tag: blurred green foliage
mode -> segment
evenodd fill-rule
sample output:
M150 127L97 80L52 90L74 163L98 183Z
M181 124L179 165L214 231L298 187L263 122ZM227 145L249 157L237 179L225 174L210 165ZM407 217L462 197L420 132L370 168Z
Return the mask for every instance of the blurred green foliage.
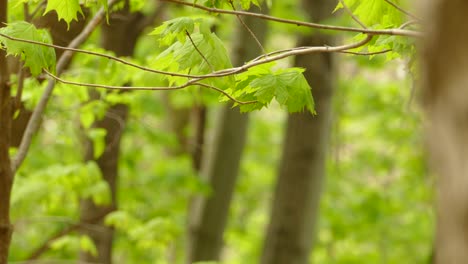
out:
M94 121L102 117L109 104L126 103L130 108L130 115L123 139L119 167L120 174L118 198L119 209L104 220L116 229L114 257L117 263L182 263L184 256L187 210L194 195L210 195L210 190L193 170L189 155L170 155L168 150L180 144L167 127L168 114L164 106L166 98L155 92L118 93L110 91L97 91L100 101L90 101L86 88L59 85L43 120L40 135L36 137L29 156L16 177L12 200L12 211L15 228L10 260L21 261L55 233L79 222L79 200L89 198L100 204L109 203L109 191L94 163L82 163L83 132L94 141L95 156L102 154L104 133L90 126ZM324 187L315 245L311 258L316 263L349 264L356 263L419 264L426 263L432 247L434 223L432 179L427 172L422 144L421 119L416 102L411 102L412 84L406 71L399 68L409 62L402 59L413 55L414 49L410 40L386 36L376 38L366 50L371 52L392 48L390 53L369 58L357 56L340 58L342 76L336 89L334 122L327 163L327 179ZM282 141L286 113L273 101L267 109L252 113L247 145L225 236L226 247L223 251L223 263L257 263L260 256ZM190 15L198 19L184 21L182 29L162 26L155 33L166 32L166 44L184 46L178 39L187 44L185 29L191 32L196 43L207 37L212 41L201 48L218 54L215 68L230 67L227 52L234 37L232 26L234 18L217 16L194 33L202 12L171 7L169 11L175 17ZM179 81L125 67L107 59L78 54L70 70L65 75L66 79L84 82L123 85L127 84L157 86ZM138 44L134 61L153 68L160 63L170 71L182 65L186 73L189 69L182 64L186 55L180 50L170 50L160 55L163 50L154 37L145 35ZM95 253L95 248L87 237L71 232L51 243L51 248L43 258L74 259L80 248ZM272 23L267 50L286 48L294 46L297 27ZM202 102L212 106L213 99L201 98L199 88L169 93L170 103L179 108ZM381 5L383 1L373 0L376 13L366 18L365 23L375 23L377 28L388 28L402 22L402 15L378 16L389 7ZM297 1L271 1L271 14L292 19L305 19ZM35 105L44 85L28 78L23 98L28 106ZM105 52L95 46L98 37L95 33L84 49ZM365 9L354 1L346 1L359 16L363 16ZM202 66L200 73L210 72L209 68L201 58L196 56L191 59ZM269 75L263 79L256 79L255 84L281 77ZM22 19L20 11L9 13L12 20ZM219 38L207 31L210 26L217 26ZM144 1L135 0L135 5L147 12ZM163 55L179 57L177 64ZM269 90L268 94L277 87L261 84ZM249 1L241 0L238 4L246 7ZM340 18L336 21L351 23L349 19ZM304 104L310 111L313 107L309 101ZM211 49L224 44L226 49ZM217 3L205 0L204 4ZM396 63L388 62L399 57ZM280 62L278 68L288 63Z

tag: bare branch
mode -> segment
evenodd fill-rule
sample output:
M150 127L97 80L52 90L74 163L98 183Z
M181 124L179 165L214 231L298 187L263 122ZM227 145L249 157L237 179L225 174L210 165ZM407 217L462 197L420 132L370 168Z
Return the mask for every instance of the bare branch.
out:
M283 50L272 52L268 54L262 55L256 58L249 63L245 64L241 66L229 69L221 70L211 74L204 75L199 77L199 79L206 78L227 76L232 75L243 72L255 66L283 59L289 57L303 54L307 54L325 52L338 52L355 48L360 47L368 43L373 37L373 35L367 35L366 38L361 41L349 44L338 46L322 46L302 47ZM269 55L279 54L274 56Z
M259 47L263 54L267 53L262 44L254 33L243 20L239 15L236 15L236 17L238 20L249 33L253 38ZM231 1L229 2L234 11L236 11L236 9L233 2Z
M47 85L28 123L16 155L12 161L12 170L14 174L24 160L30 147L33 136L35 135L39 127L40 121L55 86L55 81L50 80ZM70 48L75 48L81 45L91 34L94 30L101 22L105 16L106 12L103 8L101 8L78 36L74 38L68 46ZM73 54L71 51L65 51L57 62L56 70L58 76L64 70L66 65L70 62ZM120 0L110 0L108 6L110 7Z
M224 14L247 16L250 16L266 20L273 21L285 24L290 24L298 26L302 26L319 29L328 30L340 31L347 32L355 32L362 33L370 35L393 35L397 36L418 37L416 38L422 37L422 33L417 31L397 29L383 29L381 30L365 29L349 27L328 25L303 21L286 19L262 14L244 11L236 11L220 9L216 8L212 8L197 4L185 2L180 0L159 0L161 1L170 2L195 8L210 12Z
M408 21L403 24L399 27L399 29L403 29L407 27L415 24L419 24L421 22L417 20L411 20L409 21Z
M236 99L224 91L216 87L202 83L200 81L207 78L216 77L222 77L237 74L245 71L252 67L289 57L302 54L307 54L321 52L340 52L359 47L368 43L374 36L368 35L364 40L355 43L333 47L328 46L314 47L303 47L299 49L293 49L272 57L265 57L261 60L255 60L245 65L219 71L192 79L181 85L169 87L148 87L126 86L112 86L108 85L74 82L65 80L51 73L44 69L44 72L54 80L71 85L118 90L179 90L187 87L196 85L214 90L223 94L233 101L239 104L249 104L257 102L255 101L251 101L243 102Z
M351 54L355 55L359 55L366 56L375 55L387 53L392 51L392 49L387 49L385 50L373 52L360 52L344 51L338 51L341 53Z
M34 18L46 5L47 1L45 0L44 0L34 9L36 10L33 10L29 16L30 18Z
M396 4L389 0L383 0L392 6L399 11L415 20L421 21L421 19L420 19L414 15L400 7Z
M179 74L159 71L156 73L177 76L193 78L183 85L172 87L116 87L94 84L73 83L63 80L58 77L70 61L74 52L80 52L113 59L119 62L152 72L157 72L154 70L145 68L111 56L77 49L89 36L92 32L101 22L105 14L104 10L101 9L76 38L66 48L50 44L14 38L1 34L0 36L14 40L52 47L57 47L66 50L60 58L57 64L57 76L47 72L53 79L50 80L38 104L35 109L26 129L17 153L12 162L12 169L15 173L24 160L31 143L32 138L38 129L41 117L49 100L55 85L55 80L74 85L121 90L125 89L144 90L175 90L194 85L198 85L215 90L225 95L232 100L240 104L247 104L254 103L254 101L246 102L239 101L220 89L206 84L200 83L203 79L233 75L243 72L255 66L297 55L321 52L339 52L359 47L368 43L372 38L374 34L368 34L364 40L355 43L332 47L328 46L316 47L304 47L278 51L270 54L279 54L274 56L268 57L269 54L262 55L263 59L256 59L251 62L238 67L220 70L209 74L201 75L191 75ZM110 6L119 0L111 0L109 4ZM407 32L413 32L414 36L419 36L420 33L409 31ZM174 0L161 0L164 1L176 1ZM244 12L236 11L242 14ZM260 15L256 13L254 16Z
M346 11L356 23L358 23L362 28L366 29L367 27L358 17L354 15L350 8L347 6L343 0L339 0L339 1Z
M18 38L8 36L0 33L0 36L16 41L24 42L34 44L60 49L72 52L77 52L102 57L145 71L165 75L198 79L197 81L208 78L213 78L226 76L236 74L244 71L251 67L261 64L273 61L300 54L320 52L333 52L355 48L366 44L367 42L360 44L362 42L333 47L300 47L276 51L262 55L254 59L251 63L238 67L220 70L209 74L200 75L182 74L174 72L161 71L148 68L126 61L117 57L95 52L70 47L66 47ZM269 57L280 53L281 55ZM258 63L259 59L263 62ZM301 51L305 53L300 53Z
M325 52L339 52L348 50L363 46L369 42L373 37L373 35L367 35L366 38L358 42L343 45L339 46L322 46L302 47L283 50L272 52L268 54L262 55L251 61L251 62L238 67L220 70L209 74L195 76L195 78L187 82L192 83L200 81L204 79L211 78L228 76L237 74L245 71L252 67L271 62L283 59L289 57L303 54L307 54ZM127 89L131 89L131 87L127 87ZM271 57L274 54L279 54Z
M185 30L185 32L190 41L197 52L207 64L210 68L213 73L215 70L214 68L204 55L198 48L194 42L191 36L187 30Z
M63 79L51 73L44 69L44 72L52 78L52 79L62 83L77 86L110 89L108 90L139 90L162 91L167 91L178 90L186 88L190 86L199 86L211 89L223 94L233 101L237 103L242 105L256 103L256 101L248 101L246 102L237 100L226 92L216 87L198 82L202 79L193 79L183 84L178 86L166 87L158 87L136 86L117 86L98 84L85 83L69 81Z
M126 65L145 71L160 74L179 77L193 78L200 77L196 75L182 74L174 72L171 72L156 70L138 65L117 57L97 52L90 51L76 48L59 46L60 45L51 44L30 40L13 37L0 33L0 36L11 40L16 41L39 45L58 49L68 51L86 54L105 58L116 61L125 65Z

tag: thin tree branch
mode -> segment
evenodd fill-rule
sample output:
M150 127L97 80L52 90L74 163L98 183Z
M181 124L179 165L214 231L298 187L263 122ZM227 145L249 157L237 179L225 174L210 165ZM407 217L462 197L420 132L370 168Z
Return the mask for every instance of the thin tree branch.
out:
M102 53L96 52L75 48L69 46L67 47L30 40L13 37L0 33L0 36L12 40L27 43L39 45L58 49L68 51L86 54L105 58L116 61L123 64L145 71L154 73L178 77L195 78L200 76L195 75L183 74L171 72L156 70L135 64L120 58Z
M259 40L255 34L243 20L239 15L236 15L236 17L238 20L242 25L249 33L253 38L259 47L263 54L267 53L266 52L266 51L262 44ZM236 9L232 0L229 2L233 10L236 11Z
M201 80L200 78L191 80L182 85L169 87L158 87L136 86L117 86L98 84L85 83L69 81L63 79L55 75L44 69L44 72L52 78L52 79L62 83L77 86L110 89L108 90L138 90L161 91L165 91L178 90L186 88L190 86L196 86L196 85L211 89L223 94L233 101L237 103L242 105L256 103L256 101L240 101L236 99L223 90L216 87L198 82Z
M309 46L303 46L301 47L297 47L286 49L273 51L269 53L261 55L253 59L252 62L255 61L261 60L267 58L267 57L279 54L283 54L287 52L300 50L304 50L310 48Z
M369 35L363 40L355 43L333 47L326 46L318 47L305 47L301 49L294 49L278 55L260 60L255 60L242 66L219 71L190 80L183 84L178 86L166 87L152 87L120 86L114 86L98 84L82 83L64 80L44 69L44 72L56 81L71 85L118 90L179 90L191 86L197 85L214 90L223 94L233 101L239 104L249 104L257 102L255 101L251 101L243 102L236 99L224 91L216 87L199 82L202 80L211 77L220 77L232 75L243 72L255 66L278 60L292 56L303 54L307 54L321 52L339 52L344 51L362 46L368 43L374 36Z
M214 68L204 55L198 48L194 42L190 34L186 29L185 32L190 41L197 52L207 64L210 68L212 72L215 72L215 70Z
M399 29L403 29L411 25L417 24L421 23L417 20L412 20L408 21L403 24L399 27Z
M263 64L283 59L289 57L303 54L307 54L325 52L337 52L345 50L353 49L364 45L368 43L373 37L373 35L367 35L366 38L358 42L343 45L339 46L319 46L295 48L272 52L272 53L260 56L248 63L241 66L223 70L218 71L212 74L203 75L199 77L199 80L204 78L219 77L227 76L237 74L246 71L250 68ZM281 53L275 56L265 57L276 53Z
M354 15L350 8L347 6L343 0L339 0L339 1L346 11L356 23L358 23L362 28L367 29L367 27L358 17Z
M319 52L341 52L363 46L369 42L372 36L367 36L367 38L360 42L339 46L335 46L311 47L307 46L297 47L289 49L274 51L264 55L261 55L256 58L252 60L252 62L263 61L266 59L264 58L279 54L283 59L285 57L292 56L287 54L291 54L295 55ZM267 59L267 62L271 62L271 59ZM278 60L280 59L275 59Z
M338 51L341 53L351 54L355 55L359 55L366 56L375 55L387 53L392 51L392 49L387 49L385 50L373 52L360 52L344 51Z
M185 2L180 0L159 0L161 1L174 3L191 7L214 13L227 14L234 15L249 16L271 21L279 22L285 24L290 24L298 26L302 26L319 29L328 30L340 31L347 32L355 32L362 33L370 35L391 35L413 37L422 37L422 32L414 31L410 30L394 29L381 29L383 30L365 29L357 28L341 26L335 26L316 23L293 20L276 17L263 14L256 13L244 11L236 11L220 9L216 8L212 8L197 4Z
M150 15L146 16L145 17L136 27L136 31L142 31L147 27L151 25L164 14L166 4L164 3L158 3L160 4L156 6L155 9ZM155 2L159 2L156 0L155 0Z
M36 8L36 9L33 10L30 15L30 18L34 18L36 14L38 14L41 10L42 9L44 8L46 4L46 0L42 1Z
M421 21L421 19L420 19L411 13L398 6L398 5L389 0L383 0L392 6L399 11L415 20Z
M350 44L332 47L327 46L319 47L307 47L290 49L290 50L277 51L278 55L267 57L262 54L263 60L256 59L251 62L238 67L221 70L208 74L196 76L183 75L196 78L189 81L184 85L176 87L156 87L150 88L146 87L143 89L152 90L158 90L154 88L163 88L161 90L168 90L181 89L193 85L200 85L199 81L208 78L228 76L243 72L255 66L297 55L321 52L336 52L356 48L367 44L372 38L374 34L368 34L364 40ZM35 109L26 129L21 143L17 153L12 162L12 168L15 173L24 160L31 143L32 138L38 129L41 118L50 97L55 86L55 80L50 79L48 84L38 104ZM78 51L76 48L87 39L92 32L101 22L105 14L104 10L101 9L78 36L71 42L67 48L62 48L66 50L60 58L57 64L57 76L52 76L58 77L63 70L65 65L69 63L74 52ZM241 102L229 95L219 88L213 87L208 87L202 84L201 86L209 88L216 88L220 92L224 94L232 100L240 104L246 104L254 102ZM32 43L47 46L56 46L54 45L14 38L4 35L0 35L14 40ZM109 86L102 86L90 84L85 86L113 89ZM93 54L94 55L115 59L113 57L97 53ZM109 4L110 5L119 0L111 0ZM132 89L132 87L121 87L127 89ZM177 76L172 73L168 73L168 75ZM117 58L117 61L123 61Z
M78 223L73 225L72 225L65 228L59 231L55 234L50 237L45 241L43 242L41 246L37 248L34 252L27 257L28 262L29 261L37 259L49 249L51 243L60 238L67 235L72 232L80 228L80 224Z
M31 144L33 136L35 135L39 127L40 121L53 91L55 86L55 81L50 79L28 123L16 155L12 161L12 171L15 173L24 160ZM95 29L101 22L107 13L102 7L89 22L80 34L72 40L68 46L70 48L76 48L86 41L87 39ZM61 74L65 67L71 60L73 52L67 51L62 54L56 65L57 76ZM110 7L120 0L110 0L108 5Z
M213 78L231 75L244 71L251 67L261 64L300 54L319 52L332 52L360 47L368 42L361 44L360 42L333 47L328 46L326 47L299 47L276 51L266 54L261 55L253 60L251 63L238 67L220 70L209 74L197 75L185 74L156 70L144 67L110 55L79 49L72 47L66 47L34 41L13 37L0 33L0 36L11 40L34 44L60 49L72 52L77 52L106 58L141 70L158 74L180 77L199 79L197 81L208 78ZM281 54L280 56L269 57L276 54ZM257 62L262 58L262 63ZM305 53L300 53L301 51Z

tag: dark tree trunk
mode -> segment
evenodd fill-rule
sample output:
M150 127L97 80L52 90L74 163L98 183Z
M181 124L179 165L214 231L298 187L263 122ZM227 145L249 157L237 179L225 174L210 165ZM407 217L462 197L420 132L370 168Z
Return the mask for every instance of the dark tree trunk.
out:
M9 150L11 137L12 115L11 91L9 81L9 74L6 59L6 53L0 49L0 264L6 264L8 259L8 254L13 228L10 222L10 204L11 190L13 182L13 175L11 167L11 162L9 154ZM0 27L3 27L7 21L7 0L0 0Z
M204 199L199 197L195 199L190 218L189 229L188 263L210 260L219 260L223 242L223 236L228 216L230 204L239 169L243 149L245 144L248 119L248 114L241 114L237 108L233 109L229 106L223 106L219 113L212 140L208 145L201 166L201 174L212 188L212 195ZM233 53L235 65L240 65L252 59L260 54L261 50L255 40L246 29L239 24ZM266 23L260 19L242 18L248 27L253 31L261 43L264 39L266 34Z
M426 5L431 7L426 24L426 30L428 34L424 39L424 49L422 67L423 87L427 121L427 138L431 159L431 165L438 174L437 183L437 219L434 263L441 264L451 264L466 263L468 259L468 100L468 51L466 47L468 40L468 17L466 13L468 9L468 2L463 0L435 0Z
M270 219L264 246L261 263L266 264L308 264L315 234L314 229L318 216L318 208L322 182L325 176L325 167L326 153L331 125L331 115L332 107L331 100L334 88L333 54L323 53L312 55L301 55L296 58L296 66L306 68L305 77L311 85L316 107L317 115L306 113L290 114L288 120L283 151ZM327 0L316 0L308 1L304 0L304 8L314 22L318 22L330 15L336 2ZM301 37L297 46L320 46L333 44L332 37L316 33L314 35Z
M201 165L203 157L203 150L206 124L207 108L202 105L196 105L193 109L193 114L194 130L194 134L191 145L191 149L193 164L193 168L197 171L201 171Z
M108 264L112 263L112 257L113 229L102 222L107 214L117 209L117 195L118 165L120 150L121 137L126 124L128 112L128 107L122 104L118 104L109 107L104 118L96 122L92 125L98 128L102 128L106 130L105 144L105 151L96 161L101 171L103 178L109 186L111 194L111 204L104 206L99 206L95 204L90 200L84 200L81 204L81 221L85 227L91 224L98 227L91 230L84 228L82 232L90 237L96 245L98 254L96 257L86 252L80 252L80 261L95 262L103 264ZM117 56L132 56L136 42L142 30L139 26L144 16L140 13L130 13L126 11L121 11L111 15L109 25L103 25L101 36L101 44L103 48L115 52ZM85 156L85 160L94 160L92 142L87 142L88 147Z

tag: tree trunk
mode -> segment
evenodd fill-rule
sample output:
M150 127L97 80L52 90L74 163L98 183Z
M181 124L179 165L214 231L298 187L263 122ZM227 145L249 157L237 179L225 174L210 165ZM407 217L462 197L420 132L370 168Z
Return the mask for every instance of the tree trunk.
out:
M91 230L85 228L82 232L90 237L96 245L98 256L93 256L86 252L81 252L80 257L81 261L88 262L95 262L103 264L108 264L112 263L112 246L114 229L103 223L105 216L112 211L117 209L117 195L118 165L120 150L120 144L122 133L125 127L128 113L128 107L122 104L118 104L110 107L103 119L96 122L92 125L98 128L102 128L106 130L105 144L105 151L96 161L104 179L109 186L111 194L111 204L104 206L99 206L95 204L90 200L84 200L81 204L81 221L85 227L91 224L98 227ZM101 44L103 48L115 52L117 56L132 56L136 42L141 32L138 26L144 17L141 13L130 13L126 11L121 11L111 15L109 25L103 25L101 36ZM85 156L85 160L94 160L92 142L88 141L88 146Z
M192 118L194 126L194 134L191 145L192 162L194 170L198 172L201 170L201 165L203 157L203 149L205 137L207 111L207 109L204 105L197 105L193 107L192 114Z
M9 154L9 150L11 137L12 113L11 114L12 106L10 97L11 95L11 91L9 81L9 74L6 59L6 54L4 50L0 49L0 264L6 264L8 259L8 254L13 228L10 221L10 204L11 190L13 182L13 175L11 167L11 162ZM7 21L7 0L0 0L0 27L3 27Z
M332 107L331 100L334 88L333 54L328 53L311 55L302 55L296 57L296 66L306 68L305 77L311 85L316 106L317 116L307 113L290 114L288 120L286 134L270 219L261 260L262 264L304 264L309 263L309 256L313 245L314 229L318 215L318 208L322 182L325 175L325 168L326 152L331 125L331 113ZM304 9L309 13L311 20L318 22L330 16L335 4L334 1L324 0L303 1ZM333 45L332 37L317 33L313 35L301 37L297 46L314 46Z
M424 40L423 67L423 87L427 121L427 138L431 159L431 165L438 174L437 183L437 218L435 252L435 264L453 264L466 263L468 259L468 100L468 52L466 45L468 39L468 17L466 13L468 9L468 2L463 0L435 0L430 3L432 8L426 27L428 35Z
M229 106L223 106L219 113L212 140L207 147L201 167L201 174L208 183L212 189L212 196L205 198L199 197L195 199L191 213L189 228L188 263L199 261L218 260L223 244L223 235L229 211L229 207L238 173L243 148L245 144L248 119L248 114L241 114L237 108L233 109ZM239 65L257 56L261 50L253 37L246 28L239 25L234 51L234 64ZM261 20L249 18L242 18L247 26L253 31L259 41L263 43L266 33L266 23Z

